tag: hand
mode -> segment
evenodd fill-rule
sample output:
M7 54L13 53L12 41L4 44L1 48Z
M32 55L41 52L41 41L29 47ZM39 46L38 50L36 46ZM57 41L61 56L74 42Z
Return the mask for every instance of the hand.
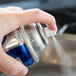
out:
M15 30L22 25L31 24L29 23L39 22L47 25L47 27L51 29L56 31L57 29L55 19L53 16L47 13L40 10L41 9L36 9L22 10L21 8L17 7L9 7L5 8L0 8L0 71L4 72L11 75L25 75L28 71L26 67L15 59L11 57L4 52L6 51L2 49L2 47L1 43L4 36L11 32Z

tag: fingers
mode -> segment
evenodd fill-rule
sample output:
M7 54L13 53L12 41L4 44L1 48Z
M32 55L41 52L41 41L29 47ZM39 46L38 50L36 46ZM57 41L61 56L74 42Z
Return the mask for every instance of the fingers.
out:
M9 7L5 9L12 10L10 11L9 11L3 14L4 13L0 14L0 22L1 20L0 24L2 28L0 31L0 32L3 31L2 36L3 36L9 33L10 32L14 31L15 30L19 27L23 25L29 24L32 23L38 22L48 25L46 26L52 30L56 31L57 30L55 18L51 15L45 12L40 10L41 9L36 9L24 10L24 11L20 8L19 7L19 11L16 11L18 7ZM12 11L13 10L15 11ZM23 11L20 11L21 10Z
M30 10L26 10L21 13L19 19L20 19L19 22L21 25L29 24L35 22L39 22L44 24L48 24L46 25L51 29L55 31L57 30L55 18L51 15L45 12L38 9L34 9Z
M30 24L31 23L38 22L48 25L46 26L52 30L56 31L57 30L55 18L51 15L38 9L29 9L31 10L26 10L19 12L10 13L9 16L10 17L14 20L10 22L12 23L9 23L11 26L9 26L11 30L15 30L16 29L22 25ZM8 19L10 19L9 17ZM11 25L11 24L12 24L13 25Z
M16 60L9 56L5 53L4 53L2 48L0 48L0 71L2 71L8 74L13 75L25 75L28 71L26 67Z
M0 36L4 36L5 35L12 31L12 29L11 29L12 27L10 28L11 25L13 25L14 22L15 25L17 24L15 22L17 22L17 21L14 21L18 19L15 19L15 18L17 18L17 17L15 17L16 15L14 15L14 17L12 16L12 13L10 17L10 14L8 13L15 12L16 10L18 13L19 11L23 11L23 9L19 7L10 6L12 7L0 8L0 21L1 21L0 25L1 25L2 30L0 30L1 33L3 31L3 33L0 34ZM16 27L13 27L17 29ZM8 29L9 27L10 29ZM1 34L3 34L3 35L1 35ZM14 19L14 20L13 19ZM9 25L10 25L10 26ZM8 29L8 30L7 29ZM1 40L1 39L0 39Z
M23 11L23 9L19 7L9 6L11 7L7 7L4 9L11 11Z

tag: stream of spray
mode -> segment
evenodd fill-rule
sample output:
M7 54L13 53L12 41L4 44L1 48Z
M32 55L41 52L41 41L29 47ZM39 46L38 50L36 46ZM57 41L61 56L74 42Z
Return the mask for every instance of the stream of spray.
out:
M76 76L76 73L75 72L70 66L72 65L72 62L70 56L68 55L60 44L54 36L53 37L54 44L56 51L57 55L59 59L61 69L62 73L62 76ZM66 63L69 67L65 67L62 65L66 65Z

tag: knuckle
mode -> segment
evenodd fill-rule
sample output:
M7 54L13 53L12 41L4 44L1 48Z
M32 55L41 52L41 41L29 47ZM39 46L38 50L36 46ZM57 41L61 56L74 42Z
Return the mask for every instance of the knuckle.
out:
M14 8L14 6L8 6L10 7L5 7L8 8Z
M39 13L40 15L41 10L37 8L35 8L34 11L34 13L38 15Z
M15 8L15 6L10 6L7 8Z
M19 7L15 7L15 9L22 10L23 10L23 9Z
M11 6L10 7L6 7L12 10L17 10L22 11L23 9L19 7Z

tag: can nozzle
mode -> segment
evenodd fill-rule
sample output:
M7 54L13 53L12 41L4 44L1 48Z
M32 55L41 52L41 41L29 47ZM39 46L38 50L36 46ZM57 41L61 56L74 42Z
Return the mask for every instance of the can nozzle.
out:
M50 37L51 36L57 35L56 31L51 30L46 27L43 29L45 30L45 34L46 38Z

